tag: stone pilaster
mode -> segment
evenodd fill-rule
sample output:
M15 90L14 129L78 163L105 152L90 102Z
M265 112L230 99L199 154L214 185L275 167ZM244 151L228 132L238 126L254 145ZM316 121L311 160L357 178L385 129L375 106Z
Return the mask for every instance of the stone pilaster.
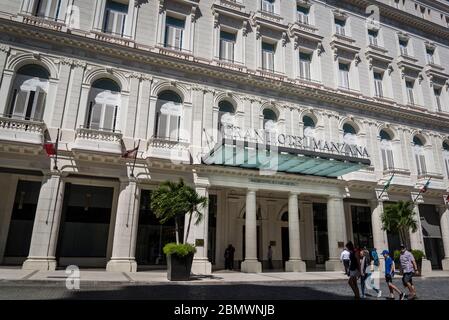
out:
M135 252L137 237L139 212L140 190L135 179L131 177L131 179L121 181L120 186L115 223L112 256L106 267L107 271L133 272L137 272L137 264L135 260Z
M29 255L23 265L23 269L30 270L55 270L57 265L55 256L61 216L65 185L63 178L59 172L52 172L44 176L39 196L34 223Z
M296 193L292 193L289 195L288 208L288 216L289 238L289 259L286 263L285 268L287 272L306 272L306 267L305 262L301 260L300 231L299 219L298 196Z
M245 259L241 265L241 271L247 273L260 273L262 270L261 264L257 258L257 227L256 204L256 191L249 189L246 196L246 205L245 228Z
M328 230L329 252L329 260L325 262L326 271L336 271L343 270L343 267L340 261L340 254L347 240L346 231L346 225L343 201L342 197L329 197L327 207L327 220Z
M442 266L443 270L449 270L449 207L446 205L440 207L440 222L444 252L444 258L442 261Z
M418 199L413 209L414 213L414 217L417 223L418 228L417 229L415 233L410 230L410 249L419 250L423 251L425 253L424 241L423 238L421 220L419 210L419 201ZM428 274L432 271L431 262L423 257L422 264L422 274L424 275ZM416 197L413 194L412 197Z

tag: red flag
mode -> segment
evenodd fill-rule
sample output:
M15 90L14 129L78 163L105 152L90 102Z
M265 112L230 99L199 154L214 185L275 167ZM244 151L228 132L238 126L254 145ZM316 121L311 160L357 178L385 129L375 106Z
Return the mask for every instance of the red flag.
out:
M46 152L49 157L52 156L56 155L56 148L55 143L54 143L48 142L50 143L44 143L44 148Z
M126 150L122 155L122 157L127 158L136 158L138 149L138 146L136 147L135 148L130 150Z
M427 190L430 183L430 178L426 183L421 189L420 191L421 193L425 193Z

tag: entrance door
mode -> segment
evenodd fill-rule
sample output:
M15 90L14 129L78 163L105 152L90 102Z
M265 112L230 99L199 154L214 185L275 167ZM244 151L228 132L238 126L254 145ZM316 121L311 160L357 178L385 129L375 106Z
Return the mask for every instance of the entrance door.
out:
M57 251L58 265L63 266L74 264L83 267L105 267L106 261L113 194L113 188L78 185L66 183L63 211Z
M29 253L30 246L36 210L41 186L41 182L23 181L19 181L17 186L15 200L10 222L4 257L4 264L21 265Z
M365 247L370 248L374 248L373 239L371 218L371 210L369 207L361 206L351 206L352 224L353 231L354 245L361 248Z
M151 190L142 190L141 193L139 220L135 256L139 269L166 269L166 257L163 253L163 248L165 244L176 241L175 225L174 220L167 221L165 224L161 225L159 221L151 210ZM179 231L180 237L183 237L184 218L179 220Z
M316 262L318 264L324 264L329 257L329 248L327 226L327 205L322 203L313 203L314 227L315 244Z
M282 248L282 255L283 267L285 267L285 262L289 260L289 228L287 227L282 227L281 230Z
M437 207L433 205L421 204L419 206L424 244L425 246L425 252L427 259L431 261L432 269L442 269L441 261L444 257L444 251L440 223L440 215Z

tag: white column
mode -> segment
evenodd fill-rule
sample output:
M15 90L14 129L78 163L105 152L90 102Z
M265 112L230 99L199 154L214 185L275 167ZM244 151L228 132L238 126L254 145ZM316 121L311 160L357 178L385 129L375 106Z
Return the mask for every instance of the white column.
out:
M195 221L196 219L195 214L192 218L188 240L187 242L196 245L196 253L195 253L192 265L192 273L197 274L210 275L212 272L212 265L208 259L208 205L205 206L198 209L203 215L202 219L199 224L195 225ZM208 198L208 183L200 183L196 180L195 189L199 196L202 196ZM190 215L186 214L185 222L185 226L187 225ZM187 228L186 226L185 231Z
M443 270L449 270L449 207L446 205L440 207L440 222L444 252L444 258L442 261L442 266Z
M8 100L12 87L13 83L13 77L14 73L13 72L9 70L5 70L3 73L3 78L1 83L0 92L0 114L4 114L8 113L9 109Z
M23 265L23 269L30 270L55 270L57 264L55 256L62 208L65 184L63 179L57 171L52 173L44 177L39 196L34 223L29 255Z
M257 228L256 205L256 191L254 190L248 189L246 199L246 206L245 229L245 259L241 265L241 271L247 273L260 273L262 270L261 264L257 258Z
M408 249L420 250L425 253L425 249L423 237L422 232L422 228L420 215L419 210L419 204L420 203L416 202L413 209L414 213L414 218L417 223L417 228L416 232L410 231L410 248ZM432 271L431 262L423 257L422 262L422 274L424 275L429 273ZM412 197L416 197L413 194Z
M137 238L139 211L140 189L138 186L135 178L130 178L130 180L121 181L120 186L114 230L112 256L106 267L106 271L135 272L137 271L137 264L135 260L135 251Z
M388 250L388 242L387 233L382 228L382 224L381 217L383 213L383 201L375 199L376 200L371 200L371 208L372 212L371 216L373 239L373 244L377 251L379 259L379 265L381 271L384 267L384 259L381 254L383 250Z
M6 65L7 59L10 51L10 47L8 45L0 44L0 85L1 87L2 80L2 76L4 69Z
M285 268L287 272L306 272L306 267L305 262L301 260L300 231L299 219L298 196L296 193L290 193L289 197L288 206L288 217L289 239L289 261L286 262Z
M344 269L340 261L340 254L347 240L346 231L346 225L343 201L342 197L334 197L330 196L328 200L327 209L327 222L328 230L329 252L329 260L325 262L325 267L327 271L339 271Z

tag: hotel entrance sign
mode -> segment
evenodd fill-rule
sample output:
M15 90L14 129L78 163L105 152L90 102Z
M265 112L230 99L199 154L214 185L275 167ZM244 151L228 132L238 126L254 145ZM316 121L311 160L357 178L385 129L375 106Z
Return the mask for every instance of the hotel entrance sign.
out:
M203 162L209 164L229 166L261 170L262 175L271 175L277 172L282 172L330 177L337 177L360 169L370 165L369 155L365 147L343 143L330 142L309 137L302 137L277 133L272 131L250 129L246 130L229 126L223 129L221 136L223 137L207 155L203 157Z

